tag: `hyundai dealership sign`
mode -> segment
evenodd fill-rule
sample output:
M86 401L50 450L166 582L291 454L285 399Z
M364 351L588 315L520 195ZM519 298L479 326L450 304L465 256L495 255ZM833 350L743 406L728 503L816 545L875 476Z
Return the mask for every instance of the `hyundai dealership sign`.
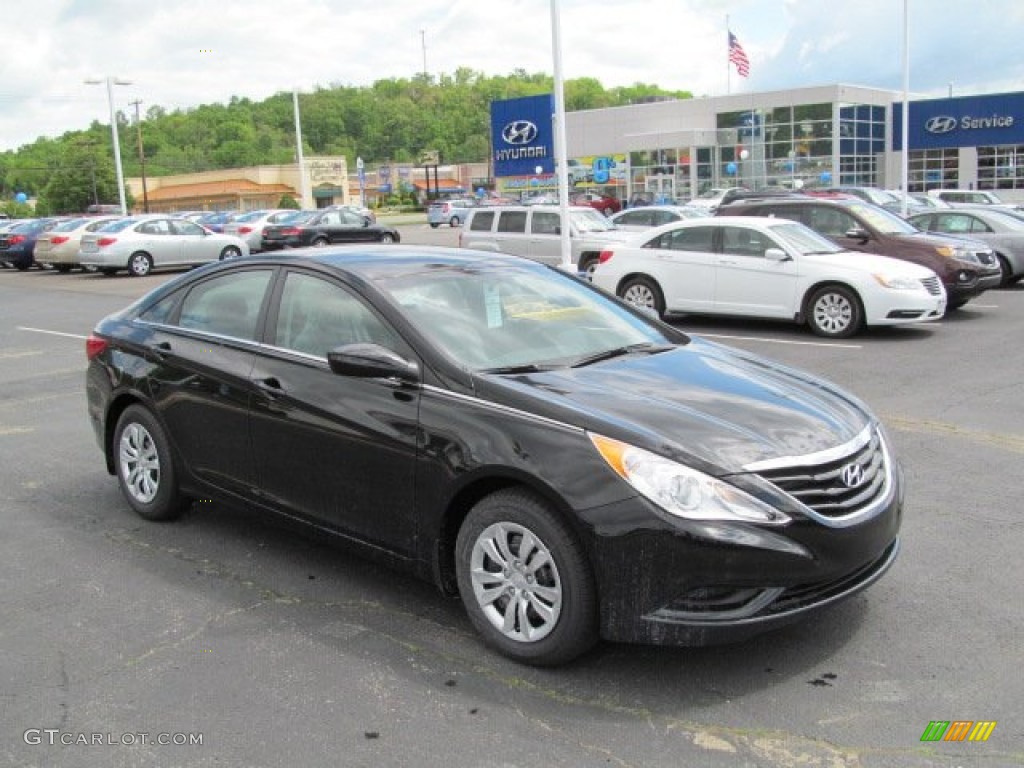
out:
M495 177L523 176L539 174L549 174L553 173L555 165L553 124L554 104L552 94L493 102L491 106L491 129L494 152L494 173Z
M909 142L911 150L980 146L989 146L1024 143L1024 93L1007 94L941 99L911 102L909 110ZM901 127L902 103L895 103L893 107L893 151L900 151L902 147Z

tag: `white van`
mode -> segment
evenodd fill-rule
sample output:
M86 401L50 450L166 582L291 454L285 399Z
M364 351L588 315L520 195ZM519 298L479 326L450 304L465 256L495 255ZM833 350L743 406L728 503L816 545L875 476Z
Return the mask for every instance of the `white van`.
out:
M555 266L561 263L560 207L553 205L483 207L472 210L459 235L459 247L518 255ZM606 243L629 240L637 234L616 229L598 210L583 206L571 206L569 210L571 253L572 262L578 272L590 274L598 262L600 254Z

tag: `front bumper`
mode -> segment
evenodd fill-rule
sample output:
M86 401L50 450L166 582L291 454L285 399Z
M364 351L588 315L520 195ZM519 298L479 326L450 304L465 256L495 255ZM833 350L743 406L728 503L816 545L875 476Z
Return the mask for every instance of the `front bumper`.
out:
M897 470L895 486L881 511L869 520L844 528L828 528L812 520L799 520L780 528L668 520L643 499L634 498L581 516L592 534L592 563L600 597L601 636L610 641L664 645L694 646L736 642L793 622L854 595L877 581L893 563L899 551L899 530L902 513L902 479Z

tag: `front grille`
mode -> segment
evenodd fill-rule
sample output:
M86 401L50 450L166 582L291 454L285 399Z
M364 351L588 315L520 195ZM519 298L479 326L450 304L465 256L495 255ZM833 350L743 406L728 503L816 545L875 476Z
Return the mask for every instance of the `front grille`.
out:
M873 561L852 572L828 581L807 583L786 588L767 609L768 614L783 613L808 606L818 604L845 594L873 581L891 565L898 548L898 541L894 541L880 556Z
M853 441L849 452L838 452L838 459L831 455L817 463L799 463L798 458L790 465L758 470L760 476L794 498L825 519L847 518L872 507L888 492L890 467L879 431L872 428L869 439L860 443Z
M934 295L941 295L942 291L942 287L940 279L934 275L932 276L921 280L922 284L929 294Z

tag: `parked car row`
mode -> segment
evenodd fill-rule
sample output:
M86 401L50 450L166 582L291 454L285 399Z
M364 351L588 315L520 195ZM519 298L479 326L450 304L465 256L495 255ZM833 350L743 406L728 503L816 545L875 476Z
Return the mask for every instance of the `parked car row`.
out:
M126 269L131 275L142 276L155 269L188 267L213 261L245 256L258 251L349 242L398 242L399 236L395 228L376 225L372 212L353 206L331 206L313 211L282 209L239 212L188 212L128 216L110 215L41 218L22 221L4 221L0 227L0 265L25 270L35 265L64 272L77 268L111 274ZM264 237L268 227L272 230L269 238Z
M868 326L913 323L937 319L991 288L1021 279L1024 248L1024 221L1003 210L982 211L1007 230L1018 228L1016 234L995 232L996 222L986 224L963 208L959 219L942 218L942 214L921 214L920 226L853 196L765 195L738 193L735 199L712 212L687 206L647 206L627 210L606 220L581 207L570 209L570 258L573 270L590 277L600 287L661 316L675 312L785 319L808 325L815 334L842 339ZM557 207L536 205L472 211L459 237L460 247L519 255L551 264L561 264L561 218ZM985 231L990 243L972 239L973 231ZM1002 244L1001 237L1023 241L1018 245Z

